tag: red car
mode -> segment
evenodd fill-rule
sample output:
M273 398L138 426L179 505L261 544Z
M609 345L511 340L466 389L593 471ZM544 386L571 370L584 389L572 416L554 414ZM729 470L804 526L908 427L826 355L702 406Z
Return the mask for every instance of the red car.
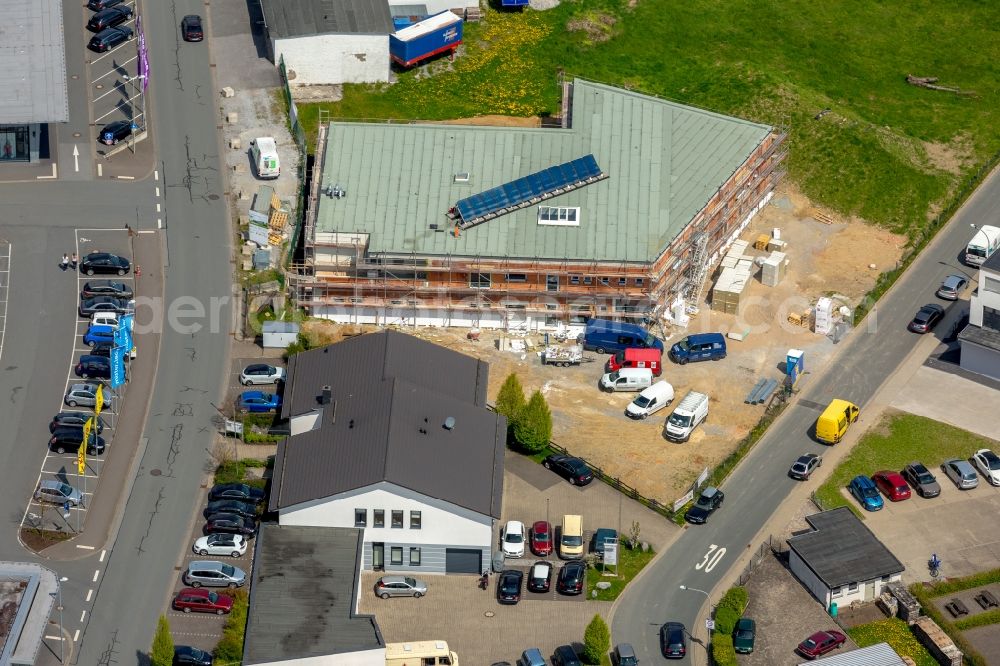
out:
M799 644L797 650L803 656L809 659L814 659L842 646L847 640L846 636L841 632L834 630L816 632Z
M183 588L173 600L173 608L188 613L193 611L204 612L212 612L220 615L229 613L233 605L233 598L200 588Z
M532 526L529 535L529 545L531 550L536 556L543 557L547 556L552 553L553 548L552 541L552 529L550 524L545 521L537 521Z
M873 474L872 479L878 488L889 500L894 502L909 499L911 495L911 491L904 479L898 472L884 470Z

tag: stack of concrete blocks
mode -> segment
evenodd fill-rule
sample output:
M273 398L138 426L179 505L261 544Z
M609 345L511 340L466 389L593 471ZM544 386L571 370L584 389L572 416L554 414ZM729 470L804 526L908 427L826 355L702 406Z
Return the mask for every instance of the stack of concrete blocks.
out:
M919 641L924 645L939 664L950 666L961 666L963 659L963 654L957 647L949 636L929 617L923 616L914 623L913 630Z
M721 271L713 288L711 303L712 310L733 314L738 314L742 294L749 283L754 270L754 264L753 257L744 254L750 244L746 241L739 240L734 242L720 264Z
M788 263L785 253L774 251L765 260L762 266L761 282L765 285L771 287L775 287L781 282L785 275L786 268Z
M821 335L827 335L832 331L834 326L833 315L833 300L827 297L823 297L818 300L815 309L814 332Z

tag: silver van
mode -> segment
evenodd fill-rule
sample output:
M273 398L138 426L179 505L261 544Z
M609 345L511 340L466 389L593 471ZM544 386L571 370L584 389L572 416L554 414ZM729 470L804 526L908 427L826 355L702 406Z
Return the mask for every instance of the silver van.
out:
M203 586L208 587L224 587L233 588L242 587L246 581L246 575L244 571L234 566L217 561L191 561L183 576L184 584L195 588Z
M653 381L653 374L651 368L622 368L616 371L604 374L600 381L600 385L602 389L609 392L628 391L638 392L650 386Z
M81 504L83 500L83 495L79 490L65 483L55 480L42 480L34 495L35 500L39 501L63 504L67 502L73 506Z

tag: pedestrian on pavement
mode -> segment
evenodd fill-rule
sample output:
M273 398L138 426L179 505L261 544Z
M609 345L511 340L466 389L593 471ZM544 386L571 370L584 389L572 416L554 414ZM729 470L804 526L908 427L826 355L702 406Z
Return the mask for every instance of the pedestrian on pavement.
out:
M75 270L77 269L78 261L78 256L76 252L75 251L72 255L71 260L71 267Z
M65 271L69 264L69 258L68 254L64 253L60 262L60 266L61 270Z

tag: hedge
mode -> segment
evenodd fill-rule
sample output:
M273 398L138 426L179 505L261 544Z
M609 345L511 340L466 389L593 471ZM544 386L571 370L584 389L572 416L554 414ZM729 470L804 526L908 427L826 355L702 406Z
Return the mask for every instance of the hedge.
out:
M734 649L732 636L729 634L718 633L713 635L711 650L714 663L718 666L737 666L737 661L736 654Z
M929 587L924 588L928 597L933 598L947 594L965 590L1000 582L1000 568L988 571L982 572L961 578L946 580L931 584Z
M954 623L956 628L960 630L965 630L977 627L991 625L1000 623L1000 610L996 610L980 613L971 617L958 620Z
M230 613L224 625L222 638L213 652L215 663L228 664L238 664L242 662L243 656L243 648L248 612L248 594L246 590L237 590L224 593L234 598L234 603Z
M717 607L715 614L715 630L726 635L731 635L735 627L736 622L740 619L741 613L735 609L728 606L721 605Z

